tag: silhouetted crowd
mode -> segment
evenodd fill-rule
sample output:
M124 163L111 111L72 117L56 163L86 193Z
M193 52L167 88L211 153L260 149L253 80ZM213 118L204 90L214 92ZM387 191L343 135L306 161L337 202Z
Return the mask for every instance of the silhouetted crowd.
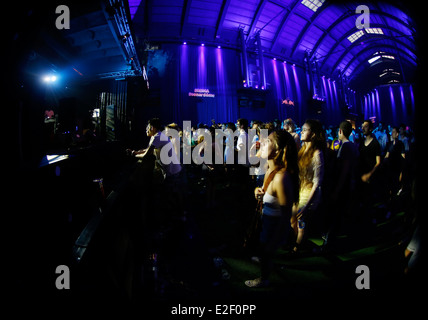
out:
M142 159L147 154L155 154L158 166L155 170L162 172L165 188L179 194L181 187L177 189L189 163L183 162L187 151L202 157L211 147L212 154L219 154L223 157L221 162L205 161L191 163L207 181L206 207L208 208L218 201L215 194L216 176L222 175L239 182L244 186L254 188L254 197L260 205L261 229L255 230L260 244L256 259L260 259L262 277L245 282L250 288L267 285L274 251L288 240L291 254L298 254L311 232L321 234L324 242L321 251L336 250L341 234L348 233L364 234L366 227L390 219L400 212L411 209L415 199L415 166L414 155L415 137L411 128L403 124L396 126L386 125L381 122L376 124L369 119L359 123L347 120L343 121L336 126L325 126L318 120L308 119L299 127L292 119L276 120L271 122L251 121L242 118L233 123L216 123L213 119L210 125L200 123L189 130L183 130L175 123L167 125L164 131L159 119L150 119L146 132L151 138L148 148L129 152L135 156ZM406 252L406 256L413 260L417 257L419 232L415 232ZM249 160L250 154L255 158L267 157L267 162L262 165ZM239 159L240 150L249 150L246 160ZM166 145L168 152L168 164L164 161L167 153L161 151ZM224 132L228 132L219 140L213 138ZM413 219L413 230L417 229L417 219ZM250 167L256 167L253 174L249 174ZM410 213L416 216L416 209Z

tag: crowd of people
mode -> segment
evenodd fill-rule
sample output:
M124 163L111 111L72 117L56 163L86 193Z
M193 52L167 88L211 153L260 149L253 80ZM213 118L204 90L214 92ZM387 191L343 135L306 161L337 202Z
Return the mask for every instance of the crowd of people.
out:
M208 178L221 171L249 183L254 189L254 197L261 205L261 229L259 237L258 261L261 267L261 277L244 282L248 287L259 287L267 285L272 267L272 261L275 251L288 240L292 238L291 254L298 254L314 221L314 217L322 215L322 225L317 228L322 231L325 249L334 247L339 235L347 225L358 220L375 221L378 217L372 212L376 202L381 202L392 207L396 198L404 193L411 194L415 176L412 158L415 144L415 138L411 129L403 124L397 127L374 123L369 119L356 126L355 122L344 120L337 127L331 126L325 127L319 120L307 119L300 128L292 119L264 123L257 120L250 121L241 118L234 123L217 124L214 119L210 125L200 123L189 132L181 130L177 124L173 123L166 126L164 132L159 119L151 119L148 124L146 134L151 137L148 148L136 151L129 150L130 154L142 159L148 154L154 154L159 162L162 147L170 143L169 152L176 154L177 160L162 164L166 184L170 183L177 184L178 176L182 177L186 166L183 161L182 143L189 143L193 149L204 143L204 132L210 132L213 137L220 131L229 129L237 134L224 136L222 145L212 138L211 146L205 144L199 151L200 155L210 147L214 153L222 148L223 163L199 163ZM267 156L266 168L258 167L253 176L248 173L253 161L238 161L237 153L244 148L253 149L256 157ZM208 189L207 206L214 201L212 184ZM179 141L172 141L178 137L167 133L171 128L180 132ZM250 141L247 129L255 129L256 133ZM261 135L261 129L267 129L268 137ZM387 210L384 218L388 219L391 212Z

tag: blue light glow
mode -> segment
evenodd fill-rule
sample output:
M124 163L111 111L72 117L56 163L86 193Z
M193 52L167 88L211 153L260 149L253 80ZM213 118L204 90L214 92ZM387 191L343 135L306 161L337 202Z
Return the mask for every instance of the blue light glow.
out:
M53 75L46 75L42 78L44 82L49 83L57 81L57 76Z

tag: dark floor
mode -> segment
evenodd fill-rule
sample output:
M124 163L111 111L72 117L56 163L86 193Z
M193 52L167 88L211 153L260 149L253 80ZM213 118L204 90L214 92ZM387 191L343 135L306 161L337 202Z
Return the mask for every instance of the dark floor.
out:
M50 310L59 305L62 310L77 311L89 306L94 310L122 309L166 317L178 306L185 307L200 306L212 310L209 315L222 317L215 314L215 305L253 304L258 308L250 315L239 315L244 319L270 311L287 314L306 312L318 313L318 304L326 317L340 308L367 310L373 305L378 312L411 300L412 308L420 306L414 298L424 290L418 275L405 276L403 272L406 262L402 256L412 233L415 207L409 191L396 198L392 204L381 199L372 206L368 219L356 219L346 223L334 247L322 252L322 215L313 221L313 227L299 255L291 255L286 245L277 252L270 287L254 289L246 288L244 281L258 277L259 265L250 259L255 252L242 247L245 231L255 204L252 195L252 181L242 182L236 171L210 173L195 167L186 167L184 184L173 186L182 196L182 201L168 198L160 188L152 185L147 175L150 167L139 163L137 170L135 161L122 155L104 161L104 166L94 171L90 161L73 160L61 167L61 175L54 174L47 168L35 174L29 186L35 195L26 200L34 203L33 208L45 208L44 212L37 213L27 209L24 215L30 221L21 227L19 219L14 219L10 225L15 238L13 249L9 256L10 264L17 276L12 281L11 297L23 308L34 304L42 310ZM61 264L70 267L70 290L55 289L55 267ZM369 289L357 290L355 283L359 275L355 270L360 264L369 267ZM89 237L88 246L76 248L76 239L83 239L83 229ZM104 198L97 182L92 182L103 176Z

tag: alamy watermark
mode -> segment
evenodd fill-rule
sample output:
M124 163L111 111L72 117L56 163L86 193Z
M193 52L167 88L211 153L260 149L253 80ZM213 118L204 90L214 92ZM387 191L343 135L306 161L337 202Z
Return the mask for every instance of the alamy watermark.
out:
M364 265L360 265L356 267L355 273L360 275L356 278L355 285L358 290L366 289L370 289L370 271L368 266Z
M360 14L357 18L355 24L356 28L360 30L362 29L366 29L370 28L370 11L368 6L364 5L358 5L355 11L356 14Z
M160 160L165 166L171 163L180 164L180 155L183 151L182 164L191 164L192 162L196 164L235 164L235 151L237 151L237 163L248 166L250 175L256 175L264 174L266 170L267 158L267 149L262 146L258 155L258 143L253 141L257 133L256 129L250 129L245 134L239 129L233 131L230 129L215 129L214 139L209 129L198 129L196 132L197 138L203 140L192 149L191 147L192 139L191 121L183 121L183 143L180 151L180 136L177 130L169 128L163 131L164 135L159 138L164 141L170 138L172 143L164 145L160 152ZM268 136L268 129L260 129L257 141L266 141ZM234 139L238 137L238 144L235 148ZM171 149L178 153L176 158L172 154Z
M60 275L56 278L55 285L58 290L69 289L70 289L70 270L68 266L64 265L60 265L56 267L55 273Z
M60 30L63 29L70 29L70 11L68 6L66 5L58 5L55 11L56 14L60 14L57 18L55 22L55 24L56 28Z

